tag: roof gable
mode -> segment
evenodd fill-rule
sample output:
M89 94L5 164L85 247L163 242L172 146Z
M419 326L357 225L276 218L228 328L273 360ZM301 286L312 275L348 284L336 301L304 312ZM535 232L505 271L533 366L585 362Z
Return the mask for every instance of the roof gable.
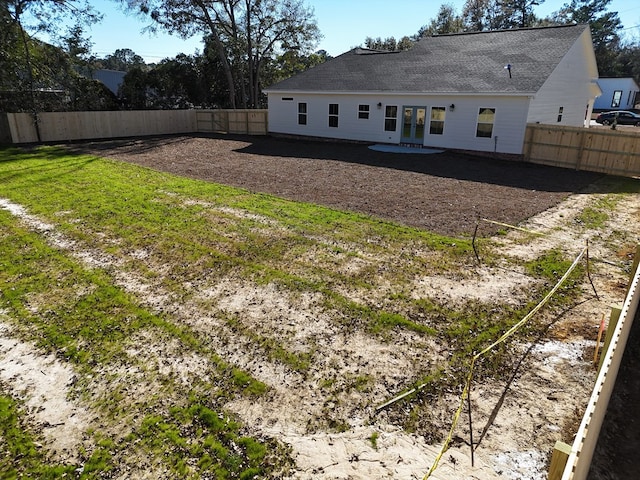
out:
M421 39L410 50L399 52L383 52L360 49L354 49L309 70L270 87L267 91L344 92L467 93L489 93L512 94L537 92L572 46L589 27L585 25L564 26L441 35ZM511 64L511 79L506 67Z

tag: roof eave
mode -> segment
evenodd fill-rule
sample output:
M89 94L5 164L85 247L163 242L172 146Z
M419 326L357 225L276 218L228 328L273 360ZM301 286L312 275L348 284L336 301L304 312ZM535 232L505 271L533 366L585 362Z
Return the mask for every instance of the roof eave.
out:
M493 92L489 91L483 92L467 92L445 91L408 91L404 92L390 91L327 91L305 90L295 90L265 89L263 93L270 94L279 94L318 95L341 95L366 96L374 95L397 96L417 96L421 95L440 96L522 96L531 97L535 96L537 92L526 91L520 92Z

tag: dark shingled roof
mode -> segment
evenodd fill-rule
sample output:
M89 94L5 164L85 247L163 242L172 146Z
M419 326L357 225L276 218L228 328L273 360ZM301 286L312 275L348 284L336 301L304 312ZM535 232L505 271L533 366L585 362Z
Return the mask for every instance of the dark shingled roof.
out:
M399 52L383 52L356 48L309 70L271 86L266 91L345 92L461 93L496 93L503 94L536 93L588 25L562 26L442 35L424 38L415 44L410 50ZM512 79L504 66L508 64L512 65Z

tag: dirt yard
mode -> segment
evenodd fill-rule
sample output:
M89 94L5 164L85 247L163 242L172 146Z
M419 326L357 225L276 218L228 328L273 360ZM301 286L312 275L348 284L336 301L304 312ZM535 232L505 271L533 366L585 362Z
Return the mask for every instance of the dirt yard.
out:
M591 362L600 318L624 298L629 264L640 230L640 198L624 190L619 178L449 153L429 155L375 153L363 145L297 142L267 138L212 137L172 137L73 144L69 148L182 175L303 201L351 210L452 236L471 236L479 217L516 225L542 235L513 230L497 234L498 227L482 222L481 233L492 253L502 259L489 264L469 264L444 276L418 272L402 289L415 299L433 299L461 310L478 304L500 307L526 304L529 291L541 283L518 266L554 248L573 259L589 240L594 290L585 278L579 298L563 311L541 314L548 327L544 338L516 345L515 369L496 379L476 385L470 396L475 419L476 465L470 466L467 426L463 420L433 479L545 479L548 457L556 439L568 442L589 396L596 373ZM96 246L67 241L62 233L8 200L0 204L29 227L86 264L108 269L116 283L152 310L169 312L174 320L207 335L218 355L268 385L271 393L252 402L241 397L224 406L241 419L251 435L278 439L290 448L295 466L288 479L423 479L441 445L432 442L418 420L414 431L402 426L416 411L410 403L376 413L375 407L412 383L430 364L445 360L450 351L435 339L400 330L384 340L358 331L345 332L322 306L321 294L293 294L274 284L263 285L232 277L211 284L201 278L189 304L178 303L162 290L161 277L171 272L171 265L144 264L159 275L157 284L148 284ZM0 380L18 392L31 391L38 422L59 427L47 429L51 445L71 459L91 423L90 407L68 401L65 387L74 373L51 357L39 355L33 345L13 339L10 324L0 310ZM150 333L130 340L130 358L159 365L188 384L192 376L206 372L207 365L196 355L188 356ZM233 331L216 317L219 312L233 312L246 332L253 329L265 337L291 338L296 349L314 351L312 367L303 375L269 359L241 331ZM434 399L423 399L419 412L441 437L448 429L461 392L453 390ZM391 257L395 252L378 253L376 258L358 244L358 254L344 259L332 253L337 268L350 272L380 265L390 268L407 259ZM371 292L345 287L341 294L365 305L382 305L393 292L382 273ZM144 378L126 369L109 378L142 395L148 394ZM131 461L127 466L136 473L130 478L166 478ZM585 211L604 211L606 219L596 227L585 222ZM53 393L33 371L61 376ZM260 230L277 233L283 230L269 218L255 218ZM240 217L248 213L205 206L214 213ZM328 419L340 419L343 428L327 428ZM61 422L59 413L74 417L74 422ZM149 252L132 252L143 263ZM417 251L414 255L430 255L434 252ZM42 405L42 397L55 402Z
M340 143L289 141L267 137L216 137L169 137L150 139L110 141L76 145L75 149L181 175L216 182L296 200L360 212L446 235L471 235L479 217L516 224L557 204L569 195L580 191L602 175L527 164L517 164L450 152L428 155L383 153L370 150L365 145ZM497 230L484 225L483 233Z

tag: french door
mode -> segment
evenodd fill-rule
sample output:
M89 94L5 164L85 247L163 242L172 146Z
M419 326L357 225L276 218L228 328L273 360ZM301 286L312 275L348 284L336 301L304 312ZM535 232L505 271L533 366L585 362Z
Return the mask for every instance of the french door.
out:
M403 109L403 122L401 138L401 143L416 144L422 145L424 142L426 114L427 108L422 106L405 106Z

